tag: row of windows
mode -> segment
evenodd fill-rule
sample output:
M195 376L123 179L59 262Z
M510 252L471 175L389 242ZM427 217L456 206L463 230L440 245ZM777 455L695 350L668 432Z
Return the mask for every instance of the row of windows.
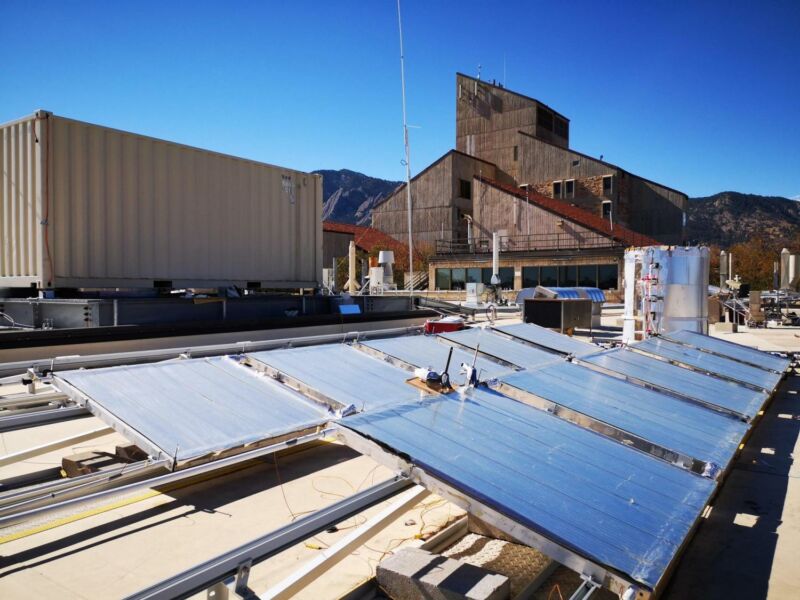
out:
M602 289L617 289L618 265L608 265L532 266L522 267L522 287L535 287L539 285L547 287L598 287ZM440 268L435 270L435 287L439 290L464 290L467 283L478 283L491 284L492 268ZM514 289L514 267L500 267L499 274L502 289Z
M553 181L552 186L552 197L557 198L575 198L575 182L574 178L569 180L563 180ZM602 185L602 191L604 196L611 197L613 193L613 175L603 176Z
M574 265L557 267L553 266L541 266L522 267L522 287L535 287L539 285L546 287L553 287L557 286L564 287L597 287L601 289L617 289L618 267L615 263L611 265Z
M488 286L491 282L492 268L444 268L435 270L435 285L437 290L464 290L466 287L466 283L482 283ZM500 267L498 275L501 281L500 285L502 289L513 289L514 285L514 271L513 267Z

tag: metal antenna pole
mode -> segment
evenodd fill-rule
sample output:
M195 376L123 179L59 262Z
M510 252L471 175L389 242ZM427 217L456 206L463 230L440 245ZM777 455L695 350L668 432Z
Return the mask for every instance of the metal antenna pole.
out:
M408 230L409 262L409 284L410 294L413 298L414 290L413 246L412 233L412 206L411 183L410 154L406 107L405 83L404 68L404 56L401 13L400 6L400 0L397 0L398 21L400 45L401 84L402 92L402 100L403 122L405 154L406 177Z

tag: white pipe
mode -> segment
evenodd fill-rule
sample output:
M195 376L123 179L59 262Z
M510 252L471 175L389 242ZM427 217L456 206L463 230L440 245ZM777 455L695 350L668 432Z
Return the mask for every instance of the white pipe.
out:
M356 280L356 249L355 242L351 239L349 247L348 263L349 273L349 292L351 295L355 295L358 288Z
M493 243L492 266L492 273L493 279L496 275L499 279L499 237L497 232L493 232Z

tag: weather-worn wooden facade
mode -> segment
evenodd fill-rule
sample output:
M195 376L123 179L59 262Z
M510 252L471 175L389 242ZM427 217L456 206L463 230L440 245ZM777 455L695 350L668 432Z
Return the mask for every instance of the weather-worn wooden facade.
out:
M517 179L520 161L520 150L518 146L518 132L522 131L566 148L569 142L569 120L537 100L511 91L497 85L460 74L456 76L456 147L459 151L491 161L513 178Z
M518 185L528 185L536 191L547 196L560 198L600 215L604 214L604 203L610 203L610 207L606 207L614 220L640 233L651 236L665 243L680 243L683 238L683 214L687 209L688 199L686 195L678 191L634 175L617 166L575 151L552 144L522 132L518 132L518 144L521 149L521 164L518 177Z
M466 236L467 225L464 215L472 214L472 180L475 175L507 180L492 163L455 151L450 151L412 179L411 185L412 199L412 231L415 244L434 244L437 239L454 239ZM402 185L391 195L372 210L372 226L403 242L407 241L408 229L408 218L406 186Z

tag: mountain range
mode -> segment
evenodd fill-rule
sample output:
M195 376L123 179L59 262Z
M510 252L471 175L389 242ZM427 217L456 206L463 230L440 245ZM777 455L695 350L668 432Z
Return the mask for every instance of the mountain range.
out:
M686 234L688 239L724 247L747 241L757 235L766 236L772 240L789 240L797 237L800 230L800 202L783 197L765 196L726 191L710 196L689 199ZM344 170L319 170L314 172L323 175L323 194L324 198L323 219L367 226L371 223L371 209L394 191L401 182L374 178L354 171Z

